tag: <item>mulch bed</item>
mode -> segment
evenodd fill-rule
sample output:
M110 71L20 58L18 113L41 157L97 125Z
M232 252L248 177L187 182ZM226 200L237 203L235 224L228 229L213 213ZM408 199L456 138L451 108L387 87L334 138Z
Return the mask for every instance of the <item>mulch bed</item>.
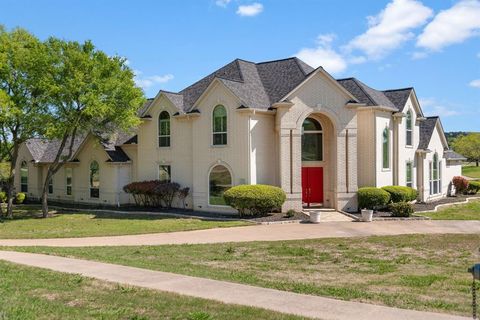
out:
M415 212L426 211L434 210L437 205L453 203L460 202L465 202L467 198L471 197L473 196L459 195L458 196L441 198L441 199L427 203L417 203L413 204L413 208Z
M264 216L245 216L241 217L237 214L210 212L194 211L190 209L173 208L169 209L164 208L152 207L123 206L119 207L107 205L94 205L74 203L76 204L51 201L49 201L49 205L53 207L70 208L77 210L79 209L92 210L102 210L111 211L113 215L114 211L137 212L145 212L145 216L151 213L160 213L168 215L169 214L191 216L200 218L223 219L229 220L233 219L244 220L248 220L261 223L264 222L279 222L305 220L309 220L308 216L300 212L296 212L292 217L288 217L283 213L274 213ZM40 203L30 201L29 204L38 204Z

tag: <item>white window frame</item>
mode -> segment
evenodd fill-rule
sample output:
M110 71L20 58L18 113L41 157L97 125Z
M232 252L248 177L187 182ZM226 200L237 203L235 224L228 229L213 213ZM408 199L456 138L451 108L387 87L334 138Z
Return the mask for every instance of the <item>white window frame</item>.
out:
M410 108L407 112L405 130L406 130L405 143L407 147L413 147L414 144L413 139L414 139L413 132L413 114ZM410 134L410 145L408 142L408 137ZM409 126L410 123L410 129L408 128ZM409 117L410 114L410 119Z
M101 170L99 162L95 160L93 160L90 162L89 169L89 198L92 199L100 199L100 189L101 187L100 180L101 182L100 177ZM97 164L98 168L98 180L99 184L98 188L93 187L91 176L92 176L92 164L95 162ZM98 190L98 196L94 197L92 197L92 190L93 190L96 189Z
M322 130L310 130L304 131L303 128L303 123L302 126L302 133L301 131L302 138L304 134L321 134L322 148L320 156L321 160L303 160L303 148L302 149L302 153L301 158L302 156L302 162L321 162L325 161L324 158L324 151L325 147L324 140L324 135L323 126L322 122L316 119L311 117L307 117L304 121L305 123L305 120L310 119L316 122L320 125L321 129ZM303 146L303 141L301 141L302 145Z
M218 147L227 146L229 141L228 132L229 125L228 124L228 120L229 116L227 108L222 104L217 104L213 109L212 111L211 124L212 125L211 130L212 135L211 136L211 145L214 147ZM226 131L220 131L216 132L215 129L215 111L218 107L222 107L225 111L226 115L225 123L226 129ZM215 144L215 135L222 135L224 134L226 138L226 143L220 144Z
M391 168L390 160L391 158L390 145L391 143L390 130L388 126L386 126L384 130L382 132L382 158L382 170L385 171L389 171ZM386 147L387 152L387 166L385 167L384 155L385 151L385 147ZM385 132L387 132L387 139L386 146L385 146L384 139L383 141Z
M405 172L406 174L405 179L406 185L407 187L411 187L413 188L413 169L413 161L409 160L406 163ZM410 182L408 179L408 172L410 166Z
M158 139L157 146L160 148L167 148L171 147L171 116L169 112L165 110L163 110L159 113L158 118L157 127L158 135ZM166 120L161 120L160 118L163 113L167 113L168 115L168 122L169 134L167 135L162 135L161 132L161 121L165 121L166 123ZM160 144L161 138L168 138L168 146L161 146Z
M48 186L48 192L49 194L53 194L54 193L53 186L53 175L52 177L49 181Z
M171 165L169 164L159 164L157 168L158 168L158 177L159 181L167 182L171 182L172 180L172 176ZM160 175L161 167L168 167L169 180L160 180Z
M65 168L65 192L66 196L72 196L73 194L73 168ZM68 181L70 176L70 184ZM70 193L69 191L70 189Z
M223 205L211 204L210 201L210 177L213 170L215 168L218 166L222 166L225 168L226 168L230 175L231 181L231 187L235 186L234 185L234 177L231 168L224 163L217 163L213 165L208 172L207 179L207 185L208 195L207 193L208 199L208 206L215 207L220 207L229 208L231 207L227 205Z
M26 193L28 193L29 172L28 164L26 161L22 161L20 167L20 186L21 192ZM26 172L26 176L25 177L26 181L25 184L22 180L22 173L25 172Z
M442 193L442 185L441 187L442 181L441 177L442 173L441 166L442 166L442 162L439 158L437 152L436 151L432 159L429 163L429 183L430 189L429 194L433 196L434 195L438 195ZM436 171L437 179L434 179L434 167L435 159L437 160L436 163L437 166ZM437 191L436 193L435 191L435 185L436 187Z

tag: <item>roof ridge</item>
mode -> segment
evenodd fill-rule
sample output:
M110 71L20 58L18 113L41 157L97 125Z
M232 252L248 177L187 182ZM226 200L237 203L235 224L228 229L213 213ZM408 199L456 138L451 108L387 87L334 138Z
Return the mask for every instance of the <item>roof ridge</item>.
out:
M404 88L394 89L382 90L382 92L388 92L397 91L412 90L415 88L411 87L406 87Z
M307 76L307 73L305 72L300 64L300 59L296 57L294 57L294 60L298 67L304 75L305 76ZM315 68L314 70L316 70Z
M161 89L160 92L163 92L173 94L182 95L181 93L175 92L170 91ZM155 98L148 98L150 99L146 99L148 100L152 100Z
M349 77L345 78L341 78L335 80L337 81L339 81L352 80L357 79L354 77Z
M290 57L288 58L278 59L266 61L262 61L262 62L255 63L256 65L263 64L278 62L290 60L295 59L299 59L296 57Z
M363 85L368 86L359 80L354 77L352 77L351 80L355 82L360 89L367 97L372 103L373 105L377 105L377 103L371 96L363 87ZM374 90L376 89L370 88Z

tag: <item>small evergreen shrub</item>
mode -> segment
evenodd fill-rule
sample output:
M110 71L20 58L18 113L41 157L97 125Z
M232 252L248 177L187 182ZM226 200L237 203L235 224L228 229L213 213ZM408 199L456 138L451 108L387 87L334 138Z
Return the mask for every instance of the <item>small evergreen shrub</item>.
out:
M291 218L295 216L296 212L295 210L291 209L287 211L285 215L286 218Z
M381 188L369 187L363 187L358 190L358 201L360 209L377 209L386 206L389 202L391 197L389 193Z
M223 196L226 204L237 210L238 210L240 216L247 215L265 215L282 206L286 199L285 192L280 188L268 185L242 185L233 187L226 191Z
M415 189L410 187L402 186L386 186L381 188L386 191L390 194L391 198L391 202L395 203L400 202L408 202L416 200L418 195L418 191Z
M455 176L454 178L453 176L452 182L455 188L457 194L462 194L466 192L468 188L469 182L468 180L463 177L459 176Z
M411 204L407 202L399 202L395 203L392 203L388 206L391 212L393 217L410 217L413 213L414 212L413 208Z
M19 192L21 193L17 193L15 199L16 204L22 204L24 201L26 197L25 193Z
M467 193L473 195L479 192L480 190L480 181L469 181L467 189Z
M6 203L7 199L7 197L6 193L2 191L1 193L0 191L0 203Z

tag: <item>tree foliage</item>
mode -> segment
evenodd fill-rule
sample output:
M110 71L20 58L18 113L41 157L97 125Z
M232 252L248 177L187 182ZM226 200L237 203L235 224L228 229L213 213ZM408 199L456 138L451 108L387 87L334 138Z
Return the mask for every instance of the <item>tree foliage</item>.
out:
M84 136L91 133L104 136L121 129L127 131L138 125L140 121L137 115L138 108L143 104L144 96L140 88L136 87L132 70L126 64L126 59L116 56L112 57L101 51L96 49L90 41L82 43L51 38L46 41L48 54L52 59L52 77L48 80L49 88L49 108L51 120L47 122L45 136L49 139L58 139L60 143L55 159L49 166L43 186L42 199L42 208L44 216L48 215L47 199L48 195L48 182L53 176L73 154L73 147L75 139L80 136Z
M21 144L30 138L43 134L48 117L48 95L49 87L46 81L50 73L51 62L45 44L27 31L19 28L8 32L0 25L0 154L1 158L10 160L10 169L7 180L8 216L12 216L12 207L14 191L15 168L17 164L18 152Z
M475 161L477 166L479 166L480 158L480 133L469 133L469 134L457 137L453 143L453 149L467 158L471 161Z

